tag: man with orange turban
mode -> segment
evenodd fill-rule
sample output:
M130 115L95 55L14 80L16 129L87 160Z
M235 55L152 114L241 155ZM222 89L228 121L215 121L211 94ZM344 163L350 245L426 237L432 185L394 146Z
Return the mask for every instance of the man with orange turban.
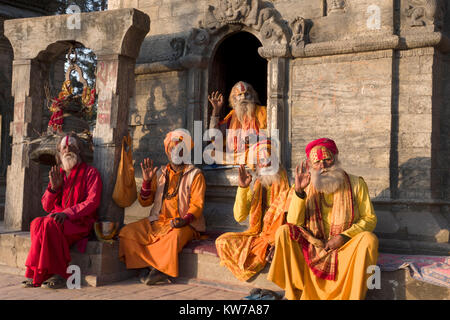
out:
M368 267L376 264L378 255L378 239L372 232L376 225L377 219L369 195L368 188L363 178L349 174L341 168L338 158L338 150L334 141L325 137L309 143L306 148L307 161L301 163L301 169L297 165L295 180L295 193L290 204L287 217L288 224L280 227L276 232L274 258L267 278L284 289L286 299L364 299L368 288L367 281L369 276Z
M206 184L202 171L191 164L187 156L193 147L192 139L186 130L179 129L168 133L164 141L165 150L168 157L169 163L161 168L153 167L153 161L147 158L141 163L143 179L143 184L138 197L140 204L145 207L153 205L148 217L127 225L120 230L119 258L124 261L128 269L141 269L140 280L145 284L150 285L178 276L178 254L189 241L199 238L199 233L205 231L205 223L203 215L204 199Z
M247 149L253 144L259 141L265 140L267 135L265 131L267 128L267 112L265 106L261 106L256 92L251 85L242 81L238 81L233 87L229 96L229 105L232 109L221 122L220 119L220 113L224 103L223 95L217 91L208 96L208 98L213 107L212 115L210 125L210 129L220 129L225 136L225 142L226 152L235 154L239 153L243 155Z
M262 141L250 148L256 160L256 179L252 184L252 177L242 164L239 170L238 188L234 206L234 217L237 222L242 222L249 216L249 228L243 232L230 232L222 234L216 241L216 246L221 264L227 267L238 280L246 281L259 272L265 267L269 253L274 243L275 232L285 221L285 215L289 202L289 183L286 171L279 163L275 154L271 157L271 141Z

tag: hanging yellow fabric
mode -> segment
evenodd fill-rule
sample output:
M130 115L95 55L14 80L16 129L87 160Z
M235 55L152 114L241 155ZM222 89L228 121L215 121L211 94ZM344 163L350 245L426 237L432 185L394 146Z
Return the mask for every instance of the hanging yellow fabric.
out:
M119 165L117 173L117 177L115 186L112 197L116 204L121 207L125 208L130 206L134 203L137 198L137 190L136 186L132 156L131 138L128 133L128 136L124 136L122 143L121 159ZM128 147L128 151L125 150L125 143Z

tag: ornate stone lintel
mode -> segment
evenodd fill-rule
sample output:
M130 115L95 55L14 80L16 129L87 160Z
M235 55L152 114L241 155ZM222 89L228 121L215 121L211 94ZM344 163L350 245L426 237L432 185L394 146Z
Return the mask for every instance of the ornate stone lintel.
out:
M256 32L259 32L263 47L259 49L260 55L266 58L277 57L286 57L290 56L290 52L288 42L290 31L288 25L281 18L279 13L273 8L269 7L260 0L219 0L218 7L209 6L204 19L199 22L200 28L207 31L211 36L225 28L230 26L239 25L248 27Z

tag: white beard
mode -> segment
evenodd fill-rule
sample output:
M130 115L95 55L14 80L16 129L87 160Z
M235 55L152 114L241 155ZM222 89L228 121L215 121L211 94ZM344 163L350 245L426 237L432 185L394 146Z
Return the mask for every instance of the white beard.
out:
M254 117L255 112L256 108L256 104L252 101L246 100L241 100L243 101L236 102L234 109L237 117L240 122L242 123Z
M78 163L78 155L72 152L69 152L63 155L60 155L61 163L61 165L64 171L66 172L70 172L73 167Z
M279 171L275 173L268 171L266 172L265 168L257 168L256 171L256 179L259 180L263 187L270 187L273 183L277 183L280 182L281 178L280 171Z
M316 170L311 168L310 170L311 174L311 183L315 189L319 192L326 194L331 194L335 192L343 186L344 180L344 171L339 164L334 164L333 166L327 169L320 169Z

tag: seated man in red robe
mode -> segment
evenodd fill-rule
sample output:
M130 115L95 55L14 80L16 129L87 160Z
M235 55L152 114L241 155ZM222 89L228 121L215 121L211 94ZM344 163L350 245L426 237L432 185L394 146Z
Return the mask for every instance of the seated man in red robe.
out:
M33 287L62 288L66 286L66 279L71 275L66 272L71 259L69 246L76 244L80 252L84 252L87 244L88 236L97 218L97 210L101 199L102 183L99 171L82 160L81 142L76 135L72 134L61 138L57 146L57 152L56 159L61 168L57 166L52 167L49 173L50 182L41 200L44 210L49 213L47 216L35 218L30 225L31 247L26 262L26 267L24 287Z

